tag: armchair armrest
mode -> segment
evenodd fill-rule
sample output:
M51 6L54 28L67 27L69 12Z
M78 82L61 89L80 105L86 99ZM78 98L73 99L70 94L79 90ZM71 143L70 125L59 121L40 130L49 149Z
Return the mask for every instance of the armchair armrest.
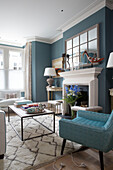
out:
M101 121L106 122L108 119L110 115L111 114L98 113L99 112L86 111L78 110L77 113L77 117L82 117L88 119L97 121Z

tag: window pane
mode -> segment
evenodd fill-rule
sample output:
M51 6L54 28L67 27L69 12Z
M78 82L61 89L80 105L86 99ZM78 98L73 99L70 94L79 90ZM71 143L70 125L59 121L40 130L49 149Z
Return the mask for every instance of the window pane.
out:
M72 48L72 39L68 41L67 42L67 50L71 48Z
M74 38L73 41L73 47L77 46L78 44L79 46L79 36L78 36Z
M87 32L82 34L80 36L80 44L87 42Z
M0 69L3 69L4 68L3 55L3 50L0 49Z
M73 56L78 56L79 54L79 47L75 47L74 49L73 47Z
M22 70L22 56L21 52L9 51L9 69L18 70Z
M71 49L67 51L67 54L70 56L72 56L72 49Z
M80 48L80 52L85 52L83 51L87 50L87 44L83 44L85 45L81 45Z
M95 40L88 43L88 50L91 51L97 51L97 40Z
M88 40L91 40L97 38L97 27L93 29L89 31L88 32Z
M75 57L73 59L74 68L76 66L78 66L79 62L79 56Z
M5 83L4 80L5 82L4 77L4 71L2 70L0 70L0 90L6 89L5 88Z
M9 71L9 89L11 89L18 90L16 89L23 90L24 88L24 78L23 73L24 75L23 71Z

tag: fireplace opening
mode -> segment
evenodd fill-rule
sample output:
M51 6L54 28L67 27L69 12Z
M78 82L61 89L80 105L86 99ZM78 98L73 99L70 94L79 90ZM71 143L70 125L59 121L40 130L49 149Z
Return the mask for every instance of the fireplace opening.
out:
M78 88L81 94L81 97L78 99L77 100L75 103L75 106L88 107L89 105L89 86L85 85L78 85L77 88L77 90ZM71 108L70 104L67 104L67 113L66 111L65 116L71 116ZM67 85L65 86L69 88L67 89L70 89L71 85ZM72 85L73 89L75 85Z
M85 85L78 85L79 90L80 88L81 95L82 97L78 99L76 105L79 106L84 107L88 107L89 105L88 99L89 97L88 98L89 94L89 87Z
M79 90L81 94L81 97L78 99L77 100L75 103L76 106L87 107L89 106L88 97L89 99L88 95L89 97L89 87L86 85L78 85L77 87ZM70 89L71 85L66 86ZM73 87L74 89L74 85L72 85Z

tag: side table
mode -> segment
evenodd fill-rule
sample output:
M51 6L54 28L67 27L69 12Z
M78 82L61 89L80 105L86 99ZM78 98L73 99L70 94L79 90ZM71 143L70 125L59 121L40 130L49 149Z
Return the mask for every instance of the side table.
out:
M60 91L62 91L62 87L57 87L53 86L51 87L47 86L46 89L47 91L48 101L51 100L53 100L53 92Z

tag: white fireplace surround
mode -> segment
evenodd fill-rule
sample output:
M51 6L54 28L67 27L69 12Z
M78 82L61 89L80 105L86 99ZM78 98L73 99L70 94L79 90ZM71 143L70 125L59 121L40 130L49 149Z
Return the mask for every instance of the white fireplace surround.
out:
M63 91L62 96L63 98L66 94L65 89L66 85L85 85L89 87L89 107L94 106L98 106L98 78L97 76L101 73L102 69L103 68L97 67L92 67L94 68L89 68L77 70L70 71L64 72L59 73L61 77L62 77L64 78L63 83ZM64 100L63 113L64 114L65 114L67 110L66 103Z

